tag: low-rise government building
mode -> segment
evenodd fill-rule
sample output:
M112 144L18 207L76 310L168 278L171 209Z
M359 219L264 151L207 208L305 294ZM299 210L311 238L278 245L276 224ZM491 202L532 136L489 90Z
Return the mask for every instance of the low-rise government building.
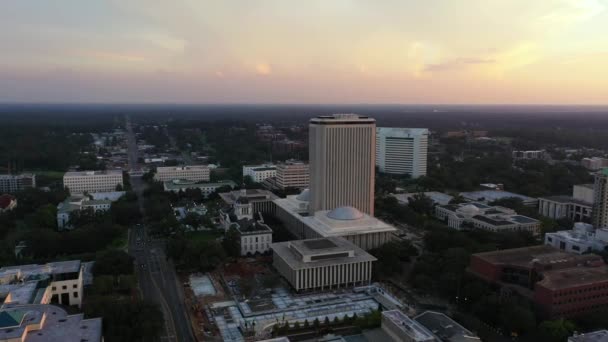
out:
M206 182L210 180L210 171L208 165L189 165L185 166L179 166L157 167L154 177L154 180L164 182L179 179L197 182Z
M77 260L70 261L54 262L40 265L36 264L0 267L0 298L4 298L4 304L42 304L57 303L63 305L81 307L85 279L92 278L89 267Z
M64 187L68 188L72 195L77 194L100 192L111 192L116 190L117 186L124 187L123 180L123 172L120 170L104 170L100 171L73 171L64 173L63 182Z
M23 174L4 174L0 175L0 193L14 193L29 188L36 188L36 174L25 173Z
M85 319L83 314L76 314L70 315L61 307L54 305L28 304L24 305L12 304L5 304L0 309L0 341L5 342L85 342L103 342L102 329L102 318L93 318Z
M591 254L585 254L581 255L569 253L546 245L527 247L473 254L468 270L481 279L513 291L531 299L536 305L542 315L547 318L570 317L581 315L608 308L608 267L599 255Z
M261 165L249 165L243 166L243 177L247 176L251 177L252 181L256 183L261 183L268 178L272 178L277 176L277 167L272 164L265 164Z
M574 185L572 196L563 195L553 196L545 196L539 198L539 214L554 219L568 218L574 221L580 221L591 220L594 198L594 184L583 184L581 185Z
M291 285L297 291L320 289L327 289L370 284L372 272L372 263L377 259L345 239L334 237L317 239L297 240L272 244L273 258L273 265L279 272Z
M309 190L304 190L301 194L275 200L277 218L282 221L288 231L298 239L306 239L328 237L342 237L352 242L366 251L380 246L390 241L397 230L392 226L374 217L363 213L352 207L341 207L330 210L318 211L311 215L309 213L309 206L310 194Z
M519 215L513 210L508 208L497 206L491 206L481 203L471 202L469 203L453 204L435 207L435 215L438 219L444 221L451 228L459 230L472 229L479 229L493 232L516 231L527 231L535 235L540 233L540 221L523 215Z
M164 191L177 193L181 191L184 192L189 189L200 189L202 195L206 198L210 195L218 190L218 189L226 187L233 189L237 186L236 183L230 180L224 180L216 182L200 182L185 180L178 179L174 180L163 182Z
M237 201L243 203L246 201L251 204L252 212L256 213L260 212L264 214L269 214L274 215L275 209L274 200L279 198L275 194L267 190L255 189L242 189L219 194L224 203L231 207Z
M595 229L592 225L580 222L576 222L572 230L568 230L546 233L544 243L553 247L570 253L581 254L594 251L599 252L604 252L608 250L608 228L601 228Z
M276 166L276 184L279 189L296 188L303 189L309 187L310 175L309 165L303 162L294 160L288 160L283 163L281 163Z

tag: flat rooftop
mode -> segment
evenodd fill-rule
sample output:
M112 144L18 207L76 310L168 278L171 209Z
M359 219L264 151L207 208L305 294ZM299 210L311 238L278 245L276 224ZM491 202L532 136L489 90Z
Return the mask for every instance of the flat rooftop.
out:
M232 188L236 187L236 183L230 180L225 180L214 182L201 182L201 183L193 181L185 180L175 180L169 181L164 182L164 188L170 190L174 189L191 188L215 187L228 186L232 187Z
M111 175L122 175L122 170L95 170L91 171L71 171L64 173L64 177L87 176Z
M19 272L24 277L42 274L58 274L78 272L80 271L81 261L79 260L73 260L69 261L53 262L45 264L35 264L12 266L8 266L0 268L0 277L8 273L14 273Z
M422 194L429 198L439 205L448 205L453 198L453 196L444 193L433 191L429 192L422 192ZM399 202L408 203L410 198L413 198L417 194L421 194L417 192L415 193L393 194L392 196L396 198Z
M601 330L597 331L585 333L574 335L568 338L568 342L608 342L608 330Z
M369 117L356 114L352 113L337 113L339 114L326 115L320 116L310 119L310 124L360 124L375 123L375 119Z
M307 226L315 231L320 235L324 237L341 236L352 234L361 234L387 232L396 232L396 228L376 218L363 213L358 217L354 219L337 219L327 216L333 211L326 211L328 210L315 212L313 216L300 216L299 219Z
M54 305L13 305L9 304L0 309L0 340L21 340L25 342L54 342L58 341L67 342L80 342L85 341L96 342L100 342L102 338L102 318L84 319L84 314L68 315L66 311L59 307ZM31 326L41 324L40 329L32 329Z
M274 243L271 246L273 252L286 262L294 270L300 269L358 262L376 261L377 259L360 248L345 239L337 237L303 240L295 240L286 242ZM337 255L330 258L326 258L308 262L302 261L302 256L297 253L308 256L313 255L330 254L334 253ZM350 256L342 256L345 254L349 254L349 252L355 252Z
M515 197L521 199L524 203L534 202L538 199L527 196L506 191L496 190L478 190L480 191L465 192L461 192L460 195L467 199L476 200L483 200L488 202L492 202L500 199L511 198Z
M442 313L431 311L425 311L425 312L415 317L413 319L421 324L435 335L441 339L441 341L452 342L481 341L481 339L448 316Z
M588 261L595 261L602 258L594 254L587 254L583 255L573 254L557 249L547 245L539 245L528 247L518 248L480 253L473 254L473 256L481 259L493 264L506 265L511 265L525 267L530 267L535 263L543 265L549 265L557 263L584 263Z
M271 201L280 198L273 193L267 190L257 189L248 189L244 190L236 190L229 192L223 193L218 194L228 205L232 204L236 201L241 198L245 198L251 202L262 201Z
M269 171L276 170L276 167L274 166L267 166L263 167L258 167L251 169L254 171Z
M564 195L558 195L554 196L543 196L538 199L542 199L559 203L566 204L575 204L583 206L588 206L590 207L594 204L579 200L574 198L570 196Z
M400 328L402 334L409 336L413 341L435 341L434 335L423 326L417 322L409 318L409 317L399 310L392 310L388 311L383 311L382 316L389 320L393 323Z
M207 170L209 169L207 165L187 165L185 166L160 166L156 168L158 173L158 171L173 171L202 170Z
M557 290L574 287L575 286L581 286L603 282L608 283L608 266L591 267L581 266L548 271L543 272L543 279L535 284L553 290Z

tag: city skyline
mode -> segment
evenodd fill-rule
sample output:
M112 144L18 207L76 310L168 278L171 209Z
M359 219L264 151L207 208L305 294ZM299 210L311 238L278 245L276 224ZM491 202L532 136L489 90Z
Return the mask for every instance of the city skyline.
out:
M209 2L109 1L91 4L74 1L53 2L49 1L27 2L10 0L4 2L0 17L3 54L0 61L0 102L153 103L325 103L482 104L607 104L602 89L608 87L605 64L608 50L608 18L607 3L602 0L557 0L532 3L524 1L474 1L463 5L455 2L419 3L396 1L311 1L295 5L282 1L264 1L244 4L236 1Z

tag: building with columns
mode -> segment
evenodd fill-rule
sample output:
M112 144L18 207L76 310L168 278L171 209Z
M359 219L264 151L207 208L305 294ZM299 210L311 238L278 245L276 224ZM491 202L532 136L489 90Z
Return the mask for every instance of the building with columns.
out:
M312 215L315 211L329 210L343 206L354 207L360 211L373 216L374 212L374 189L376 150L376 124L375 119L354 114L336 114L329 116L320 116L310 120L309 131L309 153L311 201L309 210Z
M591 219L594 199L594 184L582 184L580 185L574 185L573 189L572 196L563 195L539 197L539 214L555 219L568 218L574 221L590 221Z
M372 263L378 259L343 238L331 237L317 239L297 240L272 244L273 256L273 265L296 291L302 291L320 289L329 289L362 285L368 285L371 281Z

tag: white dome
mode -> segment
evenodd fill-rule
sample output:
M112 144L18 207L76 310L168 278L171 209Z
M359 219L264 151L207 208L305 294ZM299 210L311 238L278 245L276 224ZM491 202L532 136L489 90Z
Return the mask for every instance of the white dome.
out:
M479 212L480 211L479 208L471 204L461 207L459 210L462 214L473 216L477 215Z
M304 189L300 194L296 196L296 199L300 201L309 202L310 200L310 193L309 189Z
M327 217L336 220L357 220L363 218L365 215L355 208L348 206L343 207L339 207L334 209L327 213Z

